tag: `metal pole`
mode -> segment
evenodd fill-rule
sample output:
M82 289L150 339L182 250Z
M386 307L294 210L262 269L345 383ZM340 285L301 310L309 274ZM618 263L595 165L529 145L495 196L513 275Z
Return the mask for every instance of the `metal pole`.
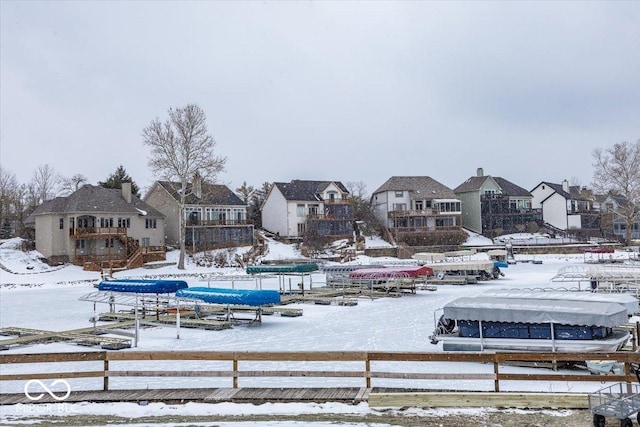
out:
M180 303L178 298L176 301L176 327L177 339L180 339Z
M136 301L134 311L134 320L135 328L134 347L136 347L137 349L138 343L139 329L138 308L138 296L136 293Z

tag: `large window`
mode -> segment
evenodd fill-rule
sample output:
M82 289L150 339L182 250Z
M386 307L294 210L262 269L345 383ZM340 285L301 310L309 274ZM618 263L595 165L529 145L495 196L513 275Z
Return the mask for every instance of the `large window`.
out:
M100 220L100 227L103 228L109 228L113 227L113 218L109 218L101 217Z
M118 218L118 227L121 228L129 228L130 226L130 218Z
M298 204L297 207L297 216L300 217L304 217L305 215L305 205L303 204Z
M145 228L148 229L153 229L157 228L157 220L155 219L151 219L147 218L146 220L145 218Z
M60 218L59 221L59 229L64 229L64 218Z

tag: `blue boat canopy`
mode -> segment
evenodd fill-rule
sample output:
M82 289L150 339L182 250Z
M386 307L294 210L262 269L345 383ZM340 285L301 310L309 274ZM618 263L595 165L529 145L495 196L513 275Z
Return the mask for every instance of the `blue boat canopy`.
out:
M198 287L191 287L193 288L183 289L176 292L176 298L195 299L208 303L215 304L228 304L239 305L260 306L280 303L281 300L279 292L274 290L254 290L234 289L220 288Z
M184 281L180 280L162 280L140 279L121 279L117 280L102 281L98 286L99 291L108 291L128 293L150 293L148 294L174 293L178 290L188 288L188 284Z
M261 265L251 266L246 269L247 274L272 273L304 273L311 272L319 270L318 265L314 263L307 263L305 264L289 264L267 265Z

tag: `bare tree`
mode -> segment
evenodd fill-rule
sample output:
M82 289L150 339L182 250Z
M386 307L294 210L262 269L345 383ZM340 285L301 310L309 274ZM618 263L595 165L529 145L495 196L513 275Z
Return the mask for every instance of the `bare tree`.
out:
M598 148L593 151L594 165L593 186L597 191L623 197L626 203L619 206L615 214L626 223L626 241L630 242L632 235L632 228L634 223L640 221L640 138L635 143L623 142L615 144L605 150Z
M41 203L57 196L61 179L58 173L48 164L42 164L37 167L33 174L31 182L36 195L37 203Z
M360 231L366 233L380 232L380 225L372 209L369 198L370 198L366 190L366 184L361 181L357 182L349 182L345 183L345 186L351 194L354 212L354 219L360 223Z
M69 178L62 178L60 186L60 193L63 195L70 195L76 191L85 184L88 183L88 178L81 174L76 174Z
M210 182L215 182L218 174L224 170L226 158L214 156L214 150L216 143L213 137L208 133L205 112L195 104L190 104L183 108L169 108L168 113L168 119L162 122L157 118L150 123L143 131L143 143L151 148L149 164L153 172L170 181L177 181L180 186L180 253L178 265L178 269L184 269L186 225L185 210L186 197L190 194L188 187L189 180L197 175Z
M0 237L9 237L13 230L11 223L16 217L16 211L19 204L19 185L15 175L11 172L5 169L0 166Z

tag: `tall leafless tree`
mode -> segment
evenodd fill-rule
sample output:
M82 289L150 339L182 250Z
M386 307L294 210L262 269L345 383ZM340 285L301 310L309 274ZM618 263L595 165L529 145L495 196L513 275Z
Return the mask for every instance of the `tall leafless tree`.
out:
M76 174L69 178L62 178L60 185L60 193L63 195L70 195L76 191L82 186L88 182L87 177L81 174Z
M168 118L162 122L157 118L150 123L143 131L143 143L151 148L149 164L154 173L170 181L177 181L180 186L180 253L178 265L178 269L184 269L186 226L185 209L185 201L190 192L188 186L189 181L198 175L208 182L215 182L218 174L224 170L226 158L215 156L214 151L216 143L212 135L208 132L205 113L200 107L194 104L190 104L182 108L169 108L168 113Z
M634 143L625 142L617 143L606 149L598 148L593 151L594 165L593 186L597 191L623 197L627 202L616 209L615 214L626 223L626 241L630 242L632 235L632 227L635 222L640 222L640 138Z
M48 164L40 164L33 173L31 183L35 192L38 204L51 199L58 195L61 179L59 174Z

